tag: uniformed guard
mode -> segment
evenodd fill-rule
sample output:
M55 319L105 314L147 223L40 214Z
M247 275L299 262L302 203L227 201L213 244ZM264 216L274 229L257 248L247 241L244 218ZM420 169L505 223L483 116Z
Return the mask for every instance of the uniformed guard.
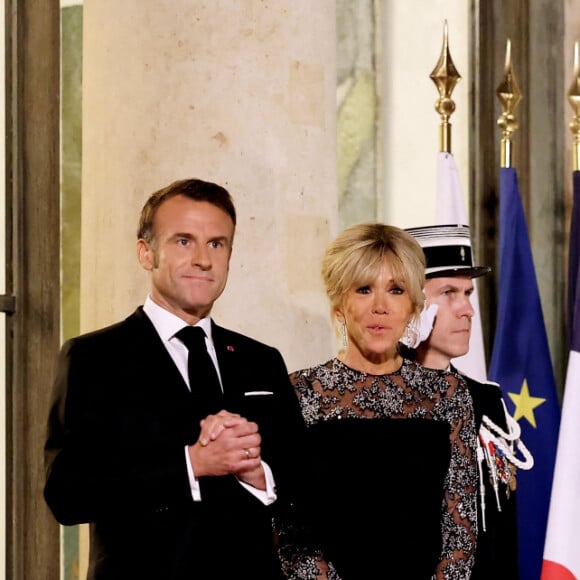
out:
M472 397L476 428L478 432L479 501L478 506L478 534L475 564L471 579L515 580L519 579L516 516L516 469L530 469L533 465L533 458L521 440L519 424L508 414L498 383L480 382L460 371L452 364L452 360L468 353L472 321L475 311L471 300L474 290L474 279L491 271L488 266L474 266L469 227L465 225L438 225L406 229L422 246L426 260L425 310L419 326L407 342L408 352L426 367L450 370L462 377Z

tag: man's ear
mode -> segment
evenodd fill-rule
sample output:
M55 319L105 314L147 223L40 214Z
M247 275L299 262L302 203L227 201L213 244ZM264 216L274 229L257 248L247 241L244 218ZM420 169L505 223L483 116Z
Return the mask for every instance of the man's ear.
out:
M140 264L145 270L150 271L154 268L154 253L151 245L144 240L140 238L137 242L137 254L138 260Z

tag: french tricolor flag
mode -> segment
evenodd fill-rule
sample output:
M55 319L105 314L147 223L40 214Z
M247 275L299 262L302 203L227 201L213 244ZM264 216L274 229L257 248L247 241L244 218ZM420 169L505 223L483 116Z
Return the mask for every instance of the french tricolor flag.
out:
M574 171L574 197L570 235L568 296L570 351L565 386L553 484L552 490L541 580L575 580L580 579L580 370L580 171Z

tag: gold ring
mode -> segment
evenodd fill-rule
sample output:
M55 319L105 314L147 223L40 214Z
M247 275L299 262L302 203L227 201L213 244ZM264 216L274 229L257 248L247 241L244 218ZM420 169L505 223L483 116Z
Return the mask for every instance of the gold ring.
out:
M246 458L246 459L250 459L251 458L251 454L249 450L250 449L246 449L244 450Z

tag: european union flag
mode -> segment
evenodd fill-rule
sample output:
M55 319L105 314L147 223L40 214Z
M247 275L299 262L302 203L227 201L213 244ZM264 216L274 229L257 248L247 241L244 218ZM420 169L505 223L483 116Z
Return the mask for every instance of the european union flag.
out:
M519 562L521 580L536 580L540 577L556 451L560 413L556 387L527 227L519 191L517 175L513 168L500 168L500 251L499 290L497 324L490 367L490 378L500 384L510 412L523 430L521 438L534 457L534 467L528 471L518 470L517 493Z

